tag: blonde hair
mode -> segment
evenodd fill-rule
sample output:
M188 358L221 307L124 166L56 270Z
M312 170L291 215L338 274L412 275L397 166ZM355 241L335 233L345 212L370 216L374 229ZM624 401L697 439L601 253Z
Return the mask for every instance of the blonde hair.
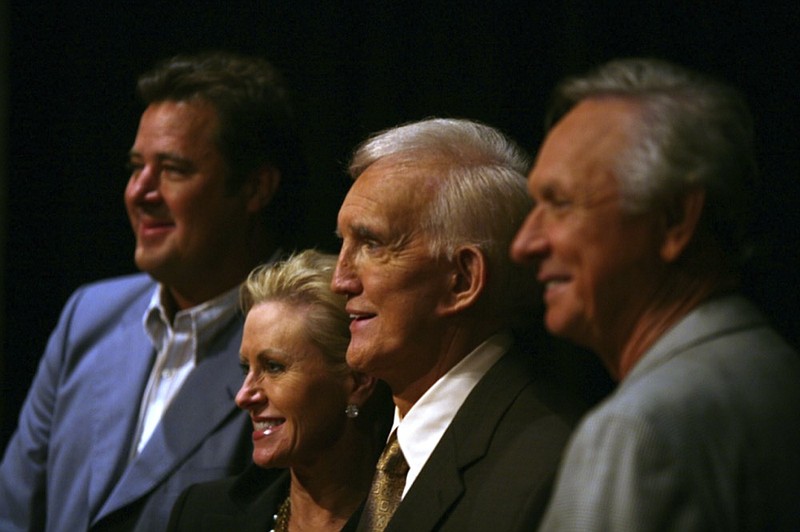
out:
M345 309L346 297L332 292L330 285L337 257L314 250L306 250L291 256L282 262L258 266L252 271L240 290L240 299L242 310L246 314L256 305L270 301L278 301L300 308L307 309L305 332L309 340L322 350L334 371L349 372L345 357L350 338L349 325L350 321Z

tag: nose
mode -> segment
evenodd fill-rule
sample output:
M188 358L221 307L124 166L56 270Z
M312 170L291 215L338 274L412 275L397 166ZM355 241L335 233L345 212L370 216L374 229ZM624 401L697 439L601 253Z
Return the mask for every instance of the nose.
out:
M360 284L354 270L349 254L344 246L343 246L338 258L331 282L331 287L332 291L339 294L350 295L356 294L360 292Z
M126 191L126 195L131 199L137 201L147 201L151 202L160 200L160 194L158 174L156 170L150 165L145 165L133 171L129 180Z
M548 252L548 241L542 228L541 217L541 207L534 207L528 215L519 229L511 245L510 252L511 258L516 262L524 264L540 259Z
M252 371L247 374L247 375L235 398L235 402L238 407L243 410L250 410L257 406L262 405L266 402L266 395L262 389L256 385L256 380Z

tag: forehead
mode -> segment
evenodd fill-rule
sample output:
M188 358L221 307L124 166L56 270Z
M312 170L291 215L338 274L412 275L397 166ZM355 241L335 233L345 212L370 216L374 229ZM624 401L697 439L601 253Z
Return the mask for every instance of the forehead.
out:
M266 348L279 348L283 350L287 350L307 341L305 334L307 307L280 300L267 300L254 305L247 314L244 327L243 348L252 344L253 350L260 350Z
M616 97L589 98L578 104L560 120L547 136L540 150L530 176L529 184L534 188L547 185L554 181L578 180L583 182L612 179L620 159L631 145L635 134L637 121L640 117L640 108L636 102Z
M386 160L380 160L368 167L354 182L344 200L339 213L339 226L360 223L370 219L381 218L393 224L405 225L405 223L417 218L419 214L432 199L437 189L436 182L431 173L421 166L398 165Z
M150 104L143 113L141 118L134 148L146 142L189 151L197 149L204 150L215 148L215 140L218 124L218 118L214 107L209 103L201 100L181 101L173 101L169 100Z

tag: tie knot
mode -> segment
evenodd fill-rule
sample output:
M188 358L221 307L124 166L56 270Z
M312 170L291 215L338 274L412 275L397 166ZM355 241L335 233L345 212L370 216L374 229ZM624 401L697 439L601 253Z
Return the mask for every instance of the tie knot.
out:
M405 477L409 468L404 456L395 432L392 434L380 458L376 467L387 474L394 476L400 476Z

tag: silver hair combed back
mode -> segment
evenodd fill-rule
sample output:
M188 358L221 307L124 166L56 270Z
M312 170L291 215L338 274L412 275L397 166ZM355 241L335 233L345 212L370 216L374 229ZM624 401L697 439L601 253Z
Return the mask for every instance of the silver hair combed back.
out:
M615 97L632 100L640 106L641 118L637 130L631 132L634 142L618 163L618 174L625 208L634 213L667 205L689 189L699 187L707 191L703 223L730 254L740 258L746 253L745 238L748 210L748 193L756 178L752 119L744 98L731 87L709 77L661 60L642 58L612 60L585 76L568 79L557 87L547 120L549 128L580 101L591 98Z
M355 179L377 160L391 160L392 166L405 168L413 175L428 172L436 174L438 191L434 200L419 213L419 226L428 236L432 255L451 258L458 247L469 244L479 247L487 256L494 279L490 291L499 299L510 296L516 287L527 285L520 277L525 276L508 259L508 250L515 233L533 205L526 191L526 175L531 163L530 158L510 139L492 127L469 120L433 118L383 131L369 138L356 150L349 168L351 176Z

